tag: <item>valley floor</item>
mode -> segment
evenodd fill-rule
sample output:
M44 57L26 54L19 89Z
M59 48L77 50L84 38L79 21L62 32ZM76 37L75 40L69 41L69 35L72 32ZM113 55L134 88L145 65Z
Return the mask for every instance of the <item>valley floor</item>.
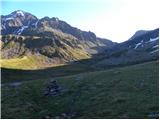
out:
M15 71L12 73L7 72L4 74L2 74L2 84L1 108L1 112L2 118L22 118L20 119L31 118L100 118L98 119L108 118L158 118L159 112L159 61L153 61L140 64L118 68L115 68L107 70L90 72L89 71L85 73L77 74L80 71L84 71L85 67L80 65L79 68L75 68L75 75L71 75L73 73L70 73L69 68L61 69L54 70L48 74L58 74L57 77L53 77L49 76L39 77L32 75L32 80L22 81L26 76L20 74L20 71ZM60 88L60 93L55 96L45 96L44 94L45 90L51 79L56 80L58 85ZM67 72L65 74L71 76L61 76L63 72ZM8 77L9 74L16 75L11 77ZM8 84L12 82L15 82L15 84ZM31 74L35 71L31 71L30 75ZM43 74L40 71L39 74ZM19 74L19 77L15 76ZM13 81L10 79L14 79Z

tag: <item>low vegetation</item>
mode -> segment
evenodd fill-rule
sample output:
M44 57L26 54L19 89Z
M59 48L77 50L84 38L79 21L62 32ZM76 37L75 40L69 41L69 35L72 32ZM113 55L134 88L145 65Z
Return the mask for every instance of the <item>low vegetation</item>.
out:
M159 107L158 108L159 102L158 91L159 87L158 74L158 61L154 61L141 64L107 70L96 72L88 72L75 75L60 77L54 77L43 79L41 77L31 81L25 81L18 85L9 84L2 84L2 118L22 118L20 119L29 118L101 118L99 119L106 118L150 118L155 117L155 114L158 113ZM44 96L44 90L51 79L56 81L60 88L60 94L56 96ZM23 77L20 78L23 79Z
M42 55L36 56L38 55L31 55L29 56L25 56L17 58L7 59L1 59L0 62L2 68L16 69L27 70L31 70L43 68L47 67L60 66L63 64L52 64L48 62L47 63L48 58Z

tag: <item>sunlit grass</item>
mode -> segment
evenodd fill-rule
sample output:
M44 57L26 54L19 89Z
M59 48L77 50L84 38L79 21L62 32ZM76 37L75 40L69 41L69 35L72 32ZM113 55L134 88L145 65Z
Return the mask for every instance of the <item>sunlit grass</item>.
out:
M0 61L1 67L5 68L20 69L27 70L38 69L47 67L46 62L45 64L45 59L47 59L43 56L39 56L32 55L28 56L24 56L20 58L5 59L1 59ZM51 66L49 67L56 66L60 66L64 64L49 64L48 67Z

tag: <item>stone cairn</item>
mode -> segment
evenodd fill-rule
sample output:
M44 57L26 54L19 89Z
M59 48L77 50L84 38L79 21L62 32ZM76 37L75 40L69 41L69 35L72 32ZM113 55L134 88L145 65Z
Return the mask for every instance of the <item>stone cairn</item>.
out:
M44 95L47 96L55 96L59 94L60 94L60 87L58 85L56 80L52 80L48 85L45 90Z

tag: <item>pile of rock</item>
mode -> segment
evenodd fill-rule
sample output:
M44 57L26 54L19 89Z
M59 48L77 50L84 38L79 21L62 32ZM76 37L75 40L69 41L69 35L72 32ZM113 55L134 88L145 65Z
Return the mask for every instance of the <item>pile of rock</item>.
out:
M47 96L55 96L60 94L60 89L59 85L58 85L56 80L54 80L50 82L46 88L44 92L44 95Z

